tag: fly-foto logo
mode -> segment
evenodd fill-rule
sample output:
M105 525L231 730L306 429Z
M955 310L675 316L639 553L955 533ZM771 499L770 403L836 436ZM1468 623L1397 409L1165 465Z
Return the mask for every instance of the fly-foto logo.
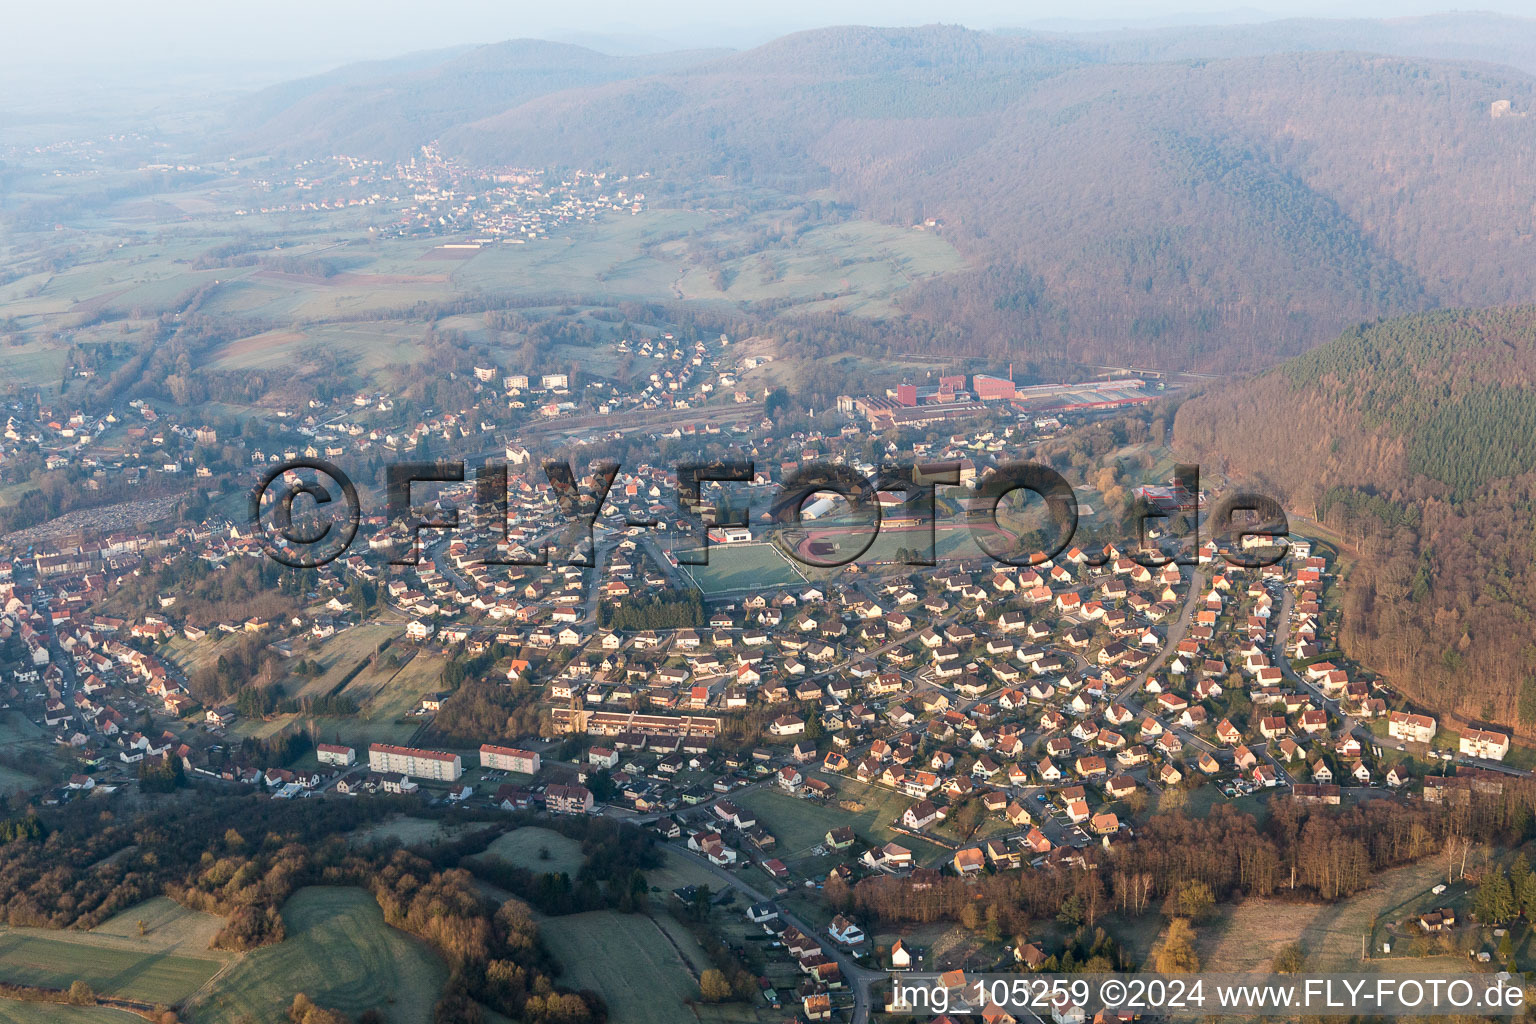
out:
M819 462L804 465L783 481L769 511L774 543L788 557L815 568L836 568L861 559L881 533L881 493L902 495L904 507L912 510L903 528L928 542L903 549L899 560L908 565L933 565L939 486L960 490L966 525L980 550L997 562L1021 567L1049 562L1071 545L1079 527L1079 504L1071 484L1051 467L1035 463L1005 463L986 475L975 488L960 488L959 464L894 467L871 479L843 463ZM346 554L356 537L363 513L356 486L339 467L319 459L298 459L268 469L249 496L249 524L270 557L289 567L318 568ZM1284 556L1289 523L1281 504L1265 495L1242 492L1224 495L1205 516L1204 527L1230 564L1248 568L1274 564ZM464 462L397 463L387 468L387 519L403 531L406 551L389 559L395 565L419 564L421 530L457 530L461 523L456 508L429 516L418 515L413 502L413 485L465 483ZM700 514L704 483L749 483L758 478L751 461L718 461L677 465L674 525L682 538L676 557L681 564L707 565L711 535ZM603 514L620 464L599 462L582 478L566 463L547 461L542 469L569 528L581 536L574 549L592 551L593 531ZM505 464L487 463L474 471L476 506L485 511L490 553L479 561L489 565L549 565L548 545L520 557L510 540L508 474ZM1172 545L1152 543L1153 522L1179 517L1182 509L1139 500L1131 515L1130 559L1148 568L1195 563L1201 528L1198 502ZM839 532L846 541L831 551L803 541L806 505L825 498L842 503ZM1033 532L1001 529L998 515L1006 502L1029 493L1043 501L1045 524ZM1177 466L1175 492L1193 496L1200 494L1198 466ZM746 528L745 512L715 520L714 528ZM1104 565L1109 556L1101 550L1082 553L1081 561L1092 567ZM656 519L625 517L625 526L650 528L660 525ZM567 564L591 566L591 560L576 555Z

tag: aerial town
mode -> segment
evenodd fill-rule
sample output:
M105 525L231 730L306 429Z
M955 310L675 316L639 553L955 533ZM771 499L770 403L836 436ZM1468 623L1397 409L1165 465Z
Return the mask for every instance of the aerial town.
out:
M1012 566L968 546L974 528L946 493L933 537L936 565L920 567L920 510L898 491L879 491L883 527L904 540L832 569L797 554L836 550L857 533L847 496L822 491L787 527L772 511L799 465L827 459L872 477L876 463L846 453L900 454L959 489L985 480L1016 453L1141 414L1157 393L1142 378L1016 389L1006 377L960 375L836 403L841 429L781 431L748 377L769 359L741 355L725 335L687 342L666 331L614 345L659 367L626 390L610 380L473 367L474 405L405 422L383 394L344 396L284 411L292 444L251 443L134 403L94 420L60 406L9 410L6 454L83 477L178 475L209 491L201 521L185 522L186 498L164 502L164 528L139 529L90 511L16 535L0 575L8 713L38 753L25 770L50 772L44 805L193 784L247 788L276 800L410 798L426 806L559 816L604 816L640 827L744 897L748 924L770 934L788 969L766 997L797 1000L808 1020L869 1009L876 973L925 955L906 939L874 949L851 893L869 878L917 888L1008 873L1090 868L1134 844L1148 815L1258 807L1281 796L1328 807L1392 799L1453 803L1528 774L1507 764L1508 735L1436 721L1342 660L1333 644L1334 556L1298 534L1256 567L1231 556L1274 543L1250 536L1236 550L1207 539L1177 559L1121 540ZM266 466L304 457L350 464L424 450L488 451L508 469L505 522L471 482L445 484L401 519L368 509L354 548L316 570L289 571L270 560L256 525L218 512L232 466L247 487ZM693 506L678 500L676 468L642 460L616 468L582 537L542 460L635 440L753 456L756 470L738 486L715 483ZM208 615L243 604L210 596L221 577L277 590L281 611ZM1199 522L1210 497L1148 483L1139 498ZM991 966L983 944L934 956L933 967L956 971ZM1004 935L1017 962L1037 967L1056 954L1026 935ZM674 894L687 906L699 899L696 884ZM127 517L156 519L144 498ZM421 526L451 513L454 529Z
M1328 979L1458 980L1485 998L1437 1019L1536 1020L1536 528L1536 273L1531 270L1536 21L1493 13L1092 32L962 28L958 8L922 28L816 27L750 43L700 28L680 50L664 16L631 40L602 11L446 2L402 29L370 5L311 5L293 19L245 8L164 24L155 5L96 5L94 37L154 38L113 72L75 25L11 39L0 75L0 512L0 1024L962 1024L1123 1024L1180 1019L1312 1020L1316 1003L1202 1006L1109 1000L1108 980L1166 994L1234 978L1298 991ZM220 51L156 52L238 16L250 29ZM584 22L559 38L479 38L555 17ZM331 49L315 26L341 18L350 49ZM1352 1021L1396 1019L1386 1005L1346 1007Z

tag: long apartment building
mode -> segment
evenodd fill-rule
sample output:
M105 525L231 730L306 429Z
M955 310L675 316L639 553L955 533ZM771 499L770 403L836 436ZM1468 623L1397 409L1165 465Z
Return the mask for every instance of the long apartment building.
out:
M483 768L529 774L537 774L540 769L540 756L538 752L485 744L480 747L480 761Z
M398 773L414 777L447 782L457 781L464 772L460 756L449 752L405 747L383 744L372 744L369 748L369 770L382 773Z
M552 711L552 722L559 731L567 733L586 733L590 735L615 735L626 732L635 732L647 735L714 738L720 735L722 720L717 717L654 715L631 712L606 712L556 707Z

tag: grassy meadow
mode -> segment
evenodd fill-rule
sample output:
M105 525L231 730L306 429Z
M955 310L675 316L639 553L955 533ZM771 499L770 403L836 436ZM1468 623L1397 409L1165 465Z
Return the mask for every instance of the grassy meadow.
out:
M235 956L208 947L223 921L180 906L167 899L155 899L123 912L92 931L83 932L25 928L0 928L0 981L65 989L75 980L83 980L99 994L158 1003L174 1003L193 994ZM141 936L137 923L146 925Z
M197 1024L237 1024L244 1021L281 1021L295 993L303 992L319 1004L353 1015L377 1007L392 1024L417 1024L431 1019L431 1010L447 977L445 965L423 942L389 927L371 894L355 888L311 887L299 890L282 909L288 933L284 942L247 953L192 1002L191 1019Z

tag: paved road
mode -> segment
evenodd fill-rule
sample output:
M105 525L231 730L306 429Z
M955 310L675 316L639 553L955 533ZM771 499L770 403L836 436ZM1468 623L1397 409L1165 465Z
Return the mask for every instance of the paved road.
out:
M1203 595L1206 578L1198 568L1191 575L1185 602L1178 617L1170 627L1167 638L1158 655L1124 687L1113 697L1115 701L1125 703L1133 692L1140 690L1150 676L1164 665L1185 636L1194 615L1196 606Z
M811 927L787 911L780 904L780 918L807 935L816 937L823 943L825 955L837 962L855 1000L852 1024L867 1024L874 998L873 985L887 979L887 972L863 967L850 955L838 949L823 931ZM731 887L745 895L754 903L765 902L771 899L741 879L738 874L717 866L705 858L683 847L670 844L669 851L693 861L710 871Z

